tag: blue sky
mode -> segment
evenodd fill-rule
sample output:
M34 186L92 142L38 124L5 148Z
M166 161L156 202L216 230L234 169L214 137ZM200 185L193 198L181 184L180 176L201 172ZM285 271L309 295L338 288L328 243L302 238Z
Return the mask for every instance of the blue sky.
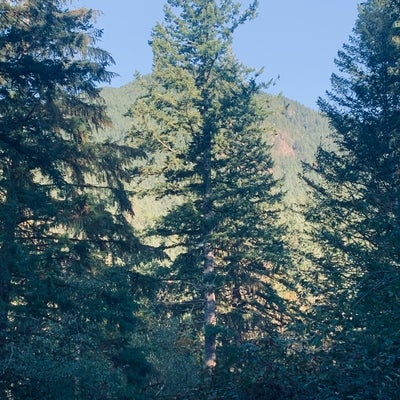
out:
M352 31L357 15L357 6L360 0L260 0L259 13L258 18L240 27L236 33L234 43L234 51L238 59L247 66L257 69L264 68L263 80L267 81L280 77L269 91L273 93L280 93L309 107L316 108L316 100L330 88L330 75L335 72L334 59L338 51L347 40ZM99 45L111 53L117 64L111 69L121 75L113 81L112 86L120 86L133 80L134 71L144 74L150 72L152 67L152 53L148 43L152 28L157 21L162 21L164 0L78 0L76 4L103 11L96 24L104 30L103 38ZM246 4L251 0L245 0L242 4Z

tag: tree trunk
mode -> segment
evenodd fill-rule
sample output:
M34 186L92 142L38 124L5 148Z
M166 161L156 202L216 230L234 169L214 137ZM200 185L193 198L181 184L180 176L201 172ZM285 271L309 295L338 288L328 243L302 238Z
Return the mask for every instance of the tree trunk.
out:
M204 133L204 172L203 179L204 187L203 210L204 219L203 236L203 246L204 258L203 279L204 285L205 307L204 346L205 364L210 371L216 366L216 304L215 285L214 281L215 277L215 268L214 255L210 241L212 232L213 216L212 187L211 147L211 134L207 128Z
M14 176L13 171L13 166L9 164L9 171L5 167L4 176L8 179L7 186L7 191L5 200L3 204L0 238L0 355L2 374L7 374L8 365L11 361L12 357L12 348L8 347L10 342L9 337L10 332L9 327L9 317L11 289L11 278L15 264L17 263L16 236L18 210ZM3 384L0 394L0 398L7 397L5 392L6 388Z
M215 273L214 266L214 256L209 244L207 242L204 247L204 271L205 293L205 340L204 347L206 368L213 369L216 365L216 334L215 330L216 322L216 301L215 290L213 281Z
M7 331L8 325L8 312L9 304L10 282L10 274L8 266L8 262L2 256L3 262L0 266L0 351L3 351L6 340ZM0 252L0 256L1 254L4 252Z

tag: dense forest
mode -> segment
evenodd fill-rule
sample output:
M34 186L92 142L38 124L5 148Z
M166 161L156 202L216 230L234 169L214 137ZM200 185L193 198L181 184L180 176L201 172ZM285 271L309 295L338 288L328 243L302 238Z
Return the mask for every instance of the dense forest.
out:
M149 42L153 52L153 71L120 88L105 87L113 77L113 56L98 46L103 31L96 26L96 12L63 0L0 0L0 398L6 400L150 400L154 399L233 400L376 400L398 399L400 384L400 0L367 0L360 4L352 35L338 52L329 87L316 112L282 96L272 96L256 71L242 64L231 51L235 29L257 17L258 0L245 6L234 0L165 0L164 20L154 26Z

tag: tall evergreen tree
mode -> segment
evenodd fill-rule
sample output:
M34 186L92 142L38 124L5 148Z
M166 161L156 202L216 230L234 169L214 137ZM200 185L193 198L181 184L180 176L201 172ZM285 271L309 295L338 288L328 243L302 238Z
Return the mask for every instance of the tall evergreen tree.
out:
M93 26L94 11L83 9L69 10L64 0L17 0L0 2L0 315L0 397L10 399L73 399L138 398L137 390L148 365L140 359L142 354L130 345L130 333L137 323L135 298L139 276L130 266L143 250L127 220L132 212L132 206L123 184L131 178L133 171L127 159L139 156L135 151L95 141L96 130L108 122L97 84L109 81L113 74L106 69L113 63L110 54L94 46L102 33Z
M235 1L195 0L168 0L165 9L165 21L154 28L151 42L154 58L154 69L151 77L142 80L148 92L136 101L130 111L133 121L131 137L135 143L140 142L147 152L159 155L151 167L152 173L161 173L162 179L155 193L161 198L172 197L173 205L156 226L155 233L165 239L164 248L176 249L170 272L169 283L176 282L176 289L172 296L181 310L185 303L196 321L202 307L204 315L204 361L210 371L216 366L217 338L219 333L226 342L239 346L251 337L250 332L265 332L267 309L274 304L274 294L267 280L272 271L284 259L283 230L278 221L278 203L281 196L278 185L273 176L271 159L264 129L265 106L258 103L256 97L261 88L256 82L258 76L238 62L232 54L232 37L237 27L256 15L257 0L244 10Z
M327 374L330 380L330 387L340 398L351 397L356 399L373 398L380 399L395 398L399 387L398 360L400 338L398 329L400 312L397 292L400 288L400 225L399 203L400 121L400 77L398 73L400 50L397 41L400 6L399 1L369 0L360 5L359 14L352 37L339 53L336 63L340 73L332 75L332 87L325 100L319 100L320 109L328 118L332 127L332 147L322 146L318 151L315 163L305 175L313 190L315 202L308 216L313 226L313 240L320 245L320 253L316 260L323 268L324 282L334 288L334 292L326 288L331 304L327 330L332 354L336 367ZM333 337L336 345L332 347Z

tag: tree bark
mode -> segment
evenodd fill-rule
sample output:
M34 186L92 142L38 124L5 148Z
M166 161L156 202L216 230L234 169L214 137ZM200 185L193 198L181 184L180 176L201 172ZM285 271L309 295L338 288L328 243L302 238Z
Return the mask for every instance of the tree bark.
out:
M16 257L15 245L17 224L17 202L15 186L15 178L13 175L13 166L10 165L6 175L8 180L7 185L7 192L4 207L4 214L0 244L0 323L0 344L2 351L6 342L8 323L8 316L10 300L11 278L11 273L12 265L17 260L13 259Z
M212 180L212 172L211 149L212 145L211 138L211 133L209 129L205 129L204 134L204 169L203 182L204 186L203 211L204 218L203 233L203 253L204 258L203 279L204 285L205 307L204 345L205 365L211 371L216 365L216 324L217 320L216 315L216 301L215 286L214 282L215 278L215 263L211 240L213 221Z
M213 369L216 365L216 334L215 330L216 322L216 301L215 290L213 281L215 273L214 260L214 256L209 244L208 242L204 246L204 270L205 292L205 340L204 347L206 368Z
M9 304L10 282L10 275L8 266L6 261L0 265L0 351L3 351L6 340L8 324L8 312Z

